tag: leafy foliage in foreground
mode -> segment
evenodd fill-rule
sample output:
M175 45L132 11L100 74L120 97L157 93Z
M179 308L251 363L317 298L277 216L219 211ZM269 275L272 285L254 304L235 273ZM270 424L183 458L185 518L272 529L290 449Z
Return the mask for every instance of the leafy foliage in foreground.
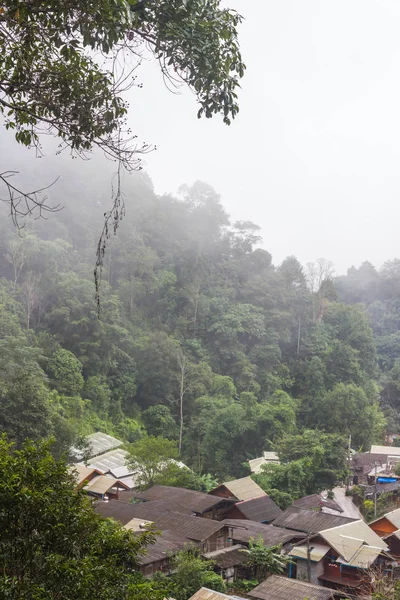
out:
M15 600L38 598L45 600L58 598L80 600L91 599L95 589L96 597L106 600L116 595L121 598L135 598L134 594L128 593L132 583L131 576L138 566L139 557L145 550L145 545L154 539L148 532L136 537L115 522L103 519L94 513L87 498L75 489L74 483L64 462L55 460L49 450L49 445L25 443L18 451L3 437L0 441L0 528L2 533L0 540L0 597Z

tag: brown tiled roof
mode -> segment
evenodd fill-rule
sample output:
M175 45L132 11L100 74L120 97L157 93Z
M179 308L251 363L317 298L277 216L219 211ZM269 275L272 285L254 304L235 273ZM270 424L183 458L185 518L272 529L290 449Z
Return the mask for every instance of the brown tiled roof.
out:
M187 538L175 532L169 531L162 531L161 534L156 536L154 544L149 544L146 548L146 554L140 557L140 564L145 565L160 561L165 559L172 554L184 549L190 543Z
M209 519L172 512L166 512L152 506L153 502L148 502L136 504L130 504L122 503L117 500L106 503L98 503L94 510L105 517L109 517L119 521L124 525L134 518L140 518L154 522L155 528L163 531L167 530L174 531L194 541L203 541L224 527L223 523Z
M354 521L357 519L352 519L338 515L335 515L303 509L299 509L293 506L292 506L285 510L283 514L274 521L274 525L278 527L282 527L305 532L317 533L322 530L331 528L346 524Z
M280 544L284 544L294 539L302 539L307 535L302 532L282 528L271 525L262 524L254 521L237 519L227 519L222 522L233 529L232 535L233 541L248 544L250 538L256 540L261 536L266 546L274 546Z
M209 510L223 501L234 504L234 500L227 500L201 492L177 487L156 485L143 492L133 491L135 490L120 494L120 501L126 502L130 502L135 498L146 501L166 500L174 503L183 509L180 512L184 510L201 514Z
M323 498L320 494L314 494L299 499L294 501L292 505L298 508L309 509L319 509L323 507L329 508L339 512L343 512L343 510L339 504L332 499L327 498Z
M240 502L235 505L245 517L250 520L262 522L268 521L268 522L272 521L282 514L282 511L269 496L264 495L258 498Z
M248 592L248 596L255 599L260 600L328 600L337 597L338 592L331 589L297 580L298 579L291 579L275 575L272 575L250 592Z

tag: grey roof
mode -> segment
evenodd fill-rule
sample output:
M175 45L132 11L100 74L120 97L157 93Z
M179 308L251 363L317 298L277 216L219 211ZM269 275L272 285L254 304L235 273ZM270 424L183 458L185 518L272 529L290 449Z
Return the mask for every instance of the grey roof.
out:
M185 537L176 532L170 531L162 531L160 535L156 535L154 543L147 545L145 554L140 557L140 565L146 565L166 559L172 554L184 549L189 544L189 540Z
M127 504L117 500L106 503L98 503L94 509L104 517L113 518L125 525L134 518L137 518L152 521L157 529L163 531L168 530L177 532L191 540L197 541L201 541L205 540L224 527L224 523L209 519L173 512L167 512L153 506L153 502L134 504Z
M400 447L390 446L389 446L372 445L370 453L373 454L382 454L388 456L400 456Z
M304 509L299 509L293 506L291 506L280 516L274 521L274 525L278 527L282 527L305 532L317 533L322 530L346 524L357 520L341 516L342 515L333 515L322 512L318 512Z
M243 478L227 482L222 483L209 493L212 494L219 495L221 488L225 487L233 497L243 501L252 499L257 498L261 496L265 496L266 494L261 487L248 476Z
M147 501L162 500L166 500L175 503L177 508L177 512L181 512L178 507L181 507L183 512L189 511L201 514L222 503L234 504L236 502L232 499L227 499L211 495L201 492L178 487L157 485L143 492L131 492L120 496L123 502L129 502L135 498Z
M240 502L235 505L240 511L244 517L250 520L262 522L271 522L283 513L283 512L270 497L265 495L258 498Z
M378 554L383 550L389 550L387 545L363 520L359 520L320 531L319 535L349 564L363 545L370 547L379 549Z
M124 443L122 441L107 434L101 432L97 432L90 435L86 438L89 444L90 457L97 456L104 453L119 447Z
M291 579L275 575L272 575L250 592L248 592L248 596L259 600L328 600L336 597L338 592L334 590L294 579Z
M251 538L256 540L261 536L266 546L274 546L280 544L284 544L294 539L301 539L307 536L305 533L297 531L282 528L271 525L262 524L254 521L237 519L226 519L222 522L232 528L232 537L234 541L247 544Z
M89 466L99 469L105 473L109 472L113 472L117 468L123 467L127 465L129 453L126 451L119 448L110 451L95 458L91 458Z
M222 569L225 569L240 565L248 561L248 554L244 550L245 548L241 545L236 545L217 550L203 554L204 559L212 560L216 565Z

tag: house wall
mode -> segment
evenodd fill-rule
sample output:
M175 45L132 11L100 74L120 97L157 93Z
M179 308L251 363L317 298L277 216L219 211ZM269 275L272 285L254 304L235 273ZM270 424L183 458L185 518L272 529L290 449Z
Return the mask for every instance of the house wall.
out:
M318 577L323 574L324 570L323 560L317 562L311 562L310 575L310 583L317 585L321 585L320 584ZM308 561L303 559L297 559L297 579L308 582Z
M229 534L229 527L223 527L222 529L203 541L201 548L202 553L206 553L214 551L220 549L225 548L232 545L232 541L228 542Z
M391 537L385 540L389 547L389 554L390 554L396 557L400 557L400 541L397 537L393 536L391 536Z
M387 517L382 517L382 518L375 522L376 523L371 523L369 526L375 533L381 537L383 537L397 530L397 528L389 522L386 518Z

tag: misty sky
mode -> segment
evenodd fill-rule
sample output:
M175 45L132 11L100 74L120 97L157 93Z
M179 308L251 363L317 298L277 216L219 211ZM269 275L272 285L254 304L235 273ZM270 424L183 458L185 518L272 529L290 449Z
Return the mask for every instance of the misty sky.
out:
M241 112L231 127L225 127L220 119L197 120L195 98L189 91L176 96L166 90L155 65L147 64L139 76L146 88L131 93L132 126L141 139L157 144L158 151L146 157L146 165L158 192L175 191L181 183L201 179L210 183L220 192L223 204L235 219L250 219L262 226L265 248L271 252L275 263L294 253L303 263L322 257L332 260L338 273L344 273L349 266L368 260L379 266L386 260L400 255L398 236L400 210L400 2L395 0L230 0L229 4L247 18L241 30L241 45L247 68L240 100Z

